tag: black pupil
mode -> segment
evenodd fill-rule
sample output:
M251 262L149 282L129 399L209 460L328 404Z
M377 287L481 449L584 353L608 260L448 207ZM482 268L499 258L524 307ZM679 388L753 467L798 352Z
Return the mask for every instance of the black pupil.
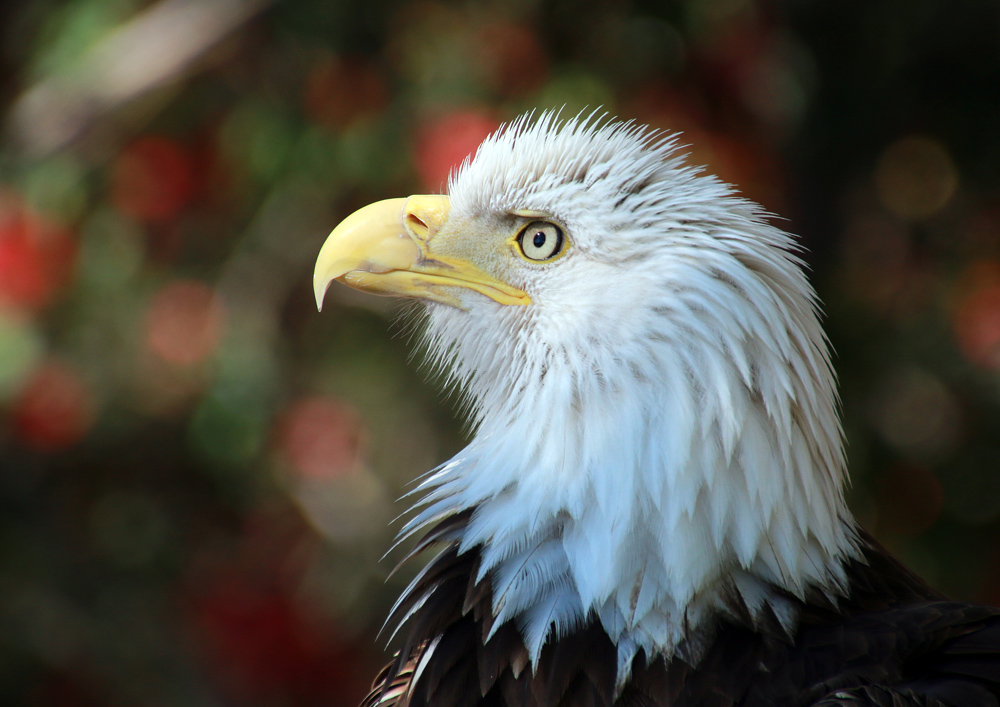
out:
M532 241L535 248L541 248L545 243L547 239L547 235L544 231L539 230L535 234Z

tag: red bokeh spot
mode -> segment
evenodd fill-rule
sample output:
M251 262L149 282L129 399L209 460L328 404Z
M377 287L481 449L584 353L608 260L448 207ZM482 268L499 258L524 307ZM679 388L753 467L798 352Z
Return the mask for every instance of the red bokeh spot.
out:
M237 543L202 543L190 557L179 600L185 622L201 657L199 663L224 697L223 702L234 707L280 704L286 705L357 704L365 692L373 672L366 655L367 648L343 637L325 602L321 606L306 587L314 580L306 579L319 558L316 538L297 511L274 499L249 511Z
M139 139L124 150L115 163L112 177L111 198L116 207L123 213L138 220L149 222L162 222L171 220L183 209L194 193L194 167L192 155L188 149L175 141L161 136L148 136Z
M417 171L426 192L436 192L442 190L452 169L459 166L466 157L474 153L478 146L487 136L498 128L499 122L482 112L470 109L453 112L440 116L425 123L418 134L415 159Z
M147 315L146 330L146 342L149 350L166 362L181 366L189 366L202 362L215 351L221 338L224 322L224 310L214 291L205 284L195 281L177 281L162 288L154 298Z
M333 627L296 604L292 598L237 569L219 571L188 603L189 616L213 679L225 692L229 705L285 704L329 704L332 698L350 697L355 704L363 690L361 675L363 671L356 646L337 642Z
M303 624L286 598L277 592L265 590L246 584L236 576L218 582L200 598L196 618L208 647L215 656L224 657L230 683L235 681L267 691L285 682L301 677L300 673L309 665L311 654L317 651L318 638Z
M14 427L19 438L30 447L45 451L52 451L67 448L79 442L90 429L94 417L91 393L77 372L65 364L57 361L48 361L37 369L20 392L13 405Z
M364 429L358 414L346 404L325 397L308 397L295 402L285 415L280 434L281 447L288 458L295 473L304 477L318 479L333 478L355 470L365 447Z
M64 286L72 270L76 251L75 245L67 233L46 222L27 208L16 195L0 193L0 303L19 309L34 311L48 304L60 287Z
M965 292L958 299L953 314L953 325L959 345L966 357L975 364L989 368L1000 368L1000 263L985 261L972 265L963 278L964 282L959 289Z
M316 64L307 80L304 103L306 114L314 121L336 129L346 128L354 121L379 113L387 104L387 89L381 73L372 65L356 59L343 59L327 57Z

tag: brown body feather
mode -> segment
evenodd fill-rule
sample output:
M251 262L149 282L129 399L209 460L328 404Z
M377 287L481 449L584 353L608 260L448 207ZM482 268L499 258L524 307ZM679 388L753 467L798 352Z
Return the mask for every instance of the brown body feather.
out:
M429 532L416 551L443 544L442 552L433 559L390 620L406 616L407 639L393 662L383 670L362 707L741 707L866 705L976 707L1000 704L1000 609L948 601L888 555L873 539L863 535L864 559L849 565L850 595L835 608L824 602L799 602L800 620L793 637L775 621L754 626L721 618L711 645L694 666L677 658L646 660L641 652L634 661L629 682L616 691L616 648L596 619L545 645L536 666L532 667L515 621L502 625L489 637L493 624L491 578L477 582L478 548L458 554L458 538L472 514L468 511L445 520Z

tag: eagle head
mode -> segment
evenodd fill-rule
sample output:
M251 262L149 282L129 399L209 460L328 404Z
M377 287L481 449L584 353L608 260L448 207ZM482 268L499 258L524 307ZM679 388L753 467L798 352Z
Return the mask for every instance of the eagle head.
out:
M769 224L760 208L684 161L675 137L628 123L546 114L521 117L489 137L449 179L447 194L382 201L357 211L333 231L321 250L314 274L318 303L333 280L370 292L418 299L426 304L424 334L430 357L466 397L474 433L468 446L422 481L423 498L404 536L452 514L473 510L460 540L462 550L480 552L479 578L492 582L494 627L516 620L533 661L546 641L595 615L618 647L622 667L642 648L648 655L696 654L717 615L735 611L775 617L790 630L795 620L794 598L815 590L834 600L845 591L844 561L858 553L855 529L843 498L845 464L834 377L813 294L791 236Z

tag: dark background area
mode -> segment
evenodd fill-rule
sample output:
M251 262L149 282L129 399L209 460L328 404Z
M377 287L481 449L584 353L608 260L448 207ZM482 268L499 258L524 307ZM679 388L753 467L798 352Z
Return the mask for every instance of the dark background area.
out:
M335 0L32 0L0 8L0 633L0 703L13 705L298 706L356 704L384 657L376 631L408 574L384 581L398 553L386 559L406 482L457 451L464 441L453 398L424 379L390 303L333 287L319 316L311 294L312 263L321 241L341 217L370 200L440 190L448 172L491 130L527 109L564 106L566 116L588 107L684 134L693 158L767 207L804 242L837 356L852 475L851 503L862 523L932 583L956 597L1000 604L1000 3L990 0L569 2L339 2Z

